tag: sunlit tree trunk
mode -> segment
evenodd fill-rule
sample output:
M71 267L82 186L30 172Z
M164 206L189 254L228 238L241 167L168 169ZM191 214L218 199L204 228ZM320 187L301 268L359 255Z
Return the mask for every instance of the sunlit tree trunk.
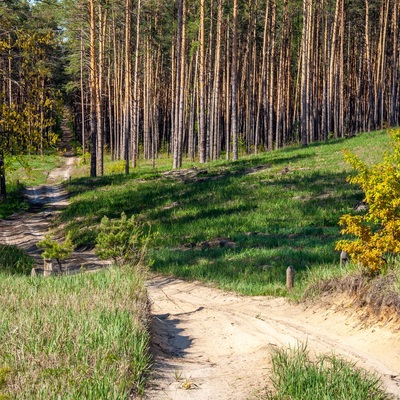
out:
M238 160L238 141L237 118L237 82L238 44L238 29L237 25L238 23L237 19L238 11L238 0L233 0L233 28L232 51L231 78L232 101L231 106L231 125L232 147L232 160L234 161Z
M200 60L199 83L199 114L198 118L199 124L199 159L200 163L204 163L207 161L206 154L206 143L205 120L205 0L200 0L200 44L199 42L200 50Z
M96 111L97 77L96 46L96 25L95 23L96 19L95 13L94 0L89 0L90 31L90 98L91 120L91 163L90 176L93 177L97 176L97 170L96 172L97 162L97 120Z
M131 36L131 0L125 0L125 71L124 88L125 92L124 105L124 149L125 171L126 174L129 174L130 164L130 141L131 135L130 128L131 94L131 48L130 44Z

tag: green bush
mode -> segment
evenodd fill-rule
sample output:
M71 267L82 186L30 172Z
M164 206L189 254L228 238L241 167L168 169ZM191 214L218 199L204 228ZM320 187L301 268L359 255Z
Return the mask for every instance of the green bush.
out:
M58 241L54 240L48 235L41 241L37 243L37 247L41 248L44 250L42 254L43 259L53 259L57 260L58 264L61 265L61 261L69 257L73 251L74 247L71 239L71 235L69 232L66 236L64 243L59 243Z
M101 219L100 231L96 240L96 254L103 259L112 259L116 265L127 264L137 264L144 257L146 246L150 236L149 232L145 229L144 224L136 219L133 215L128 219L125 213L121 212L121 218L112 220L105 216Z

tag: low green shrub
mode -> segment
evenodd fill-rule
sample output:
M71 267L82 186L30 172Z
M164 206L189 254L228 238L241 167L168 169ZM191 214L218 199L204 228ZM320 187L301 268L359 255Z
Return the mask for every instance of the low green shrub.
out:
M41 248L44 250L42 254L43 259L53 259L57 260L57 262L61 267L61 261L64 260L70 256L74 249L74 246L71 239L71 234L67 233L64 243L59 243L58 241L54 240L48 235L41 241L37 243L37 247Z
M118 265L125 264L136 264L144 258L147 243L150 238L150 234L145 228L144 224L132 215L129 219L123 211L120 218L112 220L105 216L101 221L99 233L96 240L96 254L103 259L112 259L114 263Z

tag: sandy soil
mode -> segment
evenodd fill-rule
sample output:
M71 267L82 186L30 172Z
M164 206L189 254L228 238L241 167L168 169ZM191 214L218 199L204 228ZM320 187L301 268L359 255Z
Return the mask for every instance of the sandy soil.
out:
M335 299L335 303L324 301L320 306L291 305L283 298L249 297L239 296L202 285L196 282L190 283L171 278L156 277L147 284L154 316L153 324L154 338L153 350L156 356L156 369L151 387L146 397L152 400L168 399L229 400L259 399L269 380L271 348L275 346L295 346L299 343L306 343L311 354L334 353L354 362L359 366L375 372L381 376L384 388L396 398L400 397L400 336L393 326L378 326L368 327L362 326L359 317L352 307L349 299Z

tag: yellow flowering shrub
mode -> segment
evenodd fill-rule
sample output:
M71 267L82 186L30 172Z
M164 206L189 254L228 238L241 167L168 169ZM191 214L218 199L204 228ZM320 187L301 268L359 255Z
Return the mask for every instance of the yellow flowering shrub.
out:
M392 138L391 151L384 155L383 162L369 166L357 156L348 151L343 152L345 159L358 173L352 177L348 177L349 182L360 186L365 195L364 201L368 207L366 213L362 215L345 214L340 218L339 225L343 227L341 233L355 236L353 240L341 240L336 243L336 249L345 251L349 254L353 261L358 262L372 273L381 271L383 267L394 260L400 252L400 129L394 129L388 132Z

